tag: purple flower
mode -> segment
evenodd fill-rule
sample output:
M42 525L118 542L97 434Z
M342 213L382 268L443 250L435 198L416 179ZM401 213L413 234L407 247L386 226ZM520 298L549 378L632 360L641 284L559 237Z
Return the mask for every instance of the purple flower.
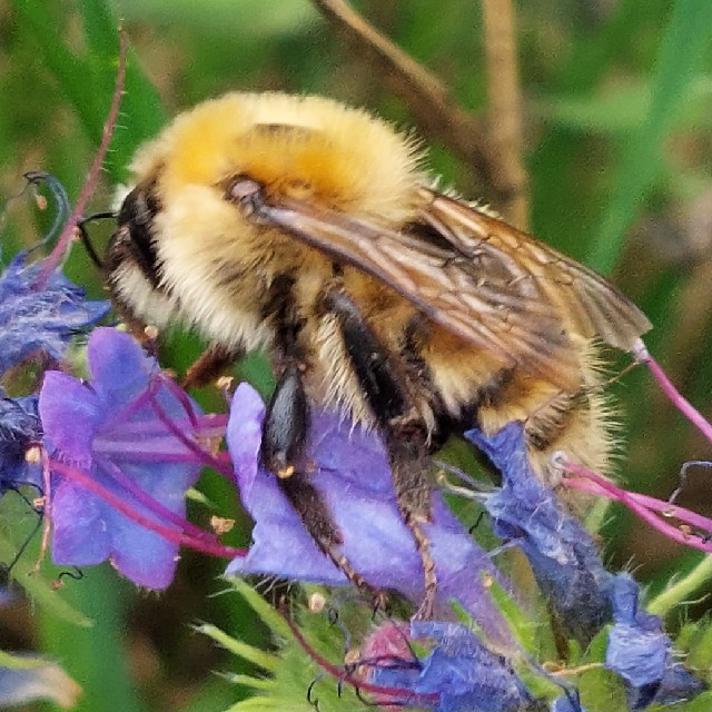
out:
M505 659L487 649L470 630L459 624L436 622L413 622L410 630L411 638L422 643L427 639L431 641L430 652L415 664L402 664L397 660L385 660L371 666L371 681L377 685L413 691L414 702L428 695L437 695L437 702L429 708L438 712L521 712L545 709L532 696Z
M186 491L197 479L201 464L190 446L176 435L170 423L190 433L191 423L186 410L187 397L179 398L164 384L155 360L146 356L133 338L114 329L96 328L88 343L89 384L55 370L46 373L38 404L44 432L44 446L50 457L51 481L52 556L59 565L93 565L108 559L118 570L139 585L158 590L170 585L176 565L178 544L135 522L116 509L116 503L124 503L138 514L177 533L182 531ZM113 495L114 505L86 488L91 484Z
M37 413L37 398L33 396L15 399L5 397L0 390L0 495L9 488L27 484L40 486L41 472L39 465L29 463L25 457L26 450L33 444L38 444L41 439L41 430L39 417Z
M488 497L484 505L493 519L495 533L502 538L515 541L528 558L540 587L547 597L565 632L585 644L591 639L610 618L611 608L607 588L611 575L604 569L595 544L582 525L559 504L553 492L536 477L529 464L522 423L513 421L489 438L478 430L467 431L466 437L485 453L502 475L501 489Z
M674 661L671 640L663 631L662 623L658 617L647 613L639 605L639 586L628 574L619 574L613 578L611 589L614 624L610 630L606 659L606 666L620 675L626 684L630 706L634 710L640 710L652 703L664 704L692 698L704 689L704 685L680 664Z
M605 664L625 679L632 709L642 709L654 700L659 703L695 696L702 688L700 681L678 664L673 663L671 641L664 632L661 620L639 608L639 589L637 583L627 574L613 575L605 570L593 540L580 523L564 510L553 493L534 474L529 464L521 422L512 422L490 438L475 429L466 436L487 455L502 474L502 488L488 498L485 505L493 519L495 532L500 536L516 541L528 558L538 582L565 631L585 643L613 618ZM562 697L561 705L568 704Z
M58 271L52 272L46 285L41 289L36 289L35 284L42 270L42 262L27 264L28 252L20 252L10 263L0 277L0 332L3 336L0 358L0 375L35 352L40 352L55 360L60 359L68 343L77 332L93 325L107 313L110 305L105 301L85 301L83 290L72 283Z
M423 577L420 560L410 534L397 509L390 472L384 448L377 437L340 419L336 413L314 411L309 446L310 457L315 466L312 482L325 500L344 539L343 553L371 585L384 589L395 589L417 603L423 595ZM233 561L226 573L261 573L328 584L345 584L346 578L317 547L292 507L280 490L275 477L260 466L259 458L265 407L259 395L248 384L241 384L234 395L227 431L227 442L234 465L242 502L255 521L252 546L247 557ZM507 626L489 596L481 578L484 574L497 575L486 553L479 549L439 497L434 496L434 523L428 526L439 583L440 615L449 612L449 599L456 599L498 644L512 647L512 641Z

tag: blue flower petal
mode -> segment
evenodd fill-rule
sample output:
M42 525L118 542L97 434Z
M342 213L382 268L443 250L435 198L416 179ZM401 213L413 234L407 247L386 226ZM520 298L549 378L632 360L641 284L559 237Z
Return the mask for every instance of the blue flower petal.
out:
M438 702L431 708L439 712L517 712L534 708L535 700L505 659L487 649L470 630L458 624L429 621L412 623L411 628L411 637L419 642L429 638L433 643L431 650L421 663L420 670L395 666L373 666L371 675L372 681L379 685L411 690L417 695L437 694Z
M88 385L58 372L47 372L40 396L40 412L45 433L45 445L51 458L78 467L106 489L130 504L135 511L155 521L157 516L112 477L116 468L139 489L181 518L185 513L184 492L197 481L200 465L160 418L146 395L159 368L131 337L114 329L100 328L93 332L88 345L88 359L92 380ZM54 562L61 565L87 565L109 559L118 570L137 584L154 589L163 589L169 585L174 575L178 551L177 545L130 520L101 498L87 491L74 481L53 471L51 513L53 525L52 554ZM173 394L163 388L156 391L156 398L168 418L185 421L187 417L182 404ZM154 454L152 446L159 438L162 451ZM176 462L167 454L186 460ZM159 520L164 527L172 524Z
M565 632L583 643L587 643L610 618L611 611L607 588L611 577L603 566L595 544L582 525L559 504L553 492L536 477L529 464L522 423L512 422L489 438L478 430L467 431L466 437L485 453L502 475L501 489L487 499L485 506L493 519L495 532L501 537L515 541L528 558L540 587L550 602Z
M325 500L344 539L342 550L356 569L372 586L397 590L414 601L421 601L423 593L422 567L411 536L398 511L394 496L390 470L383 447L375 435L344 422L334 413L314 412L312 419L309 452L315 467L312 481ZM322 553L308 534L295 511L280 490L275 477L258 466L264 405L254 390L246 384L241 384L234 395L227 431L228 446L234 465L243 504L254 519L253 544L247 557L234 560L228 568L227 574L246 573L275 574L285 578L306 580L328 584L344 584L346 578ZM483 574L498 575L486 553L479 549L437 494L433 506L434 523L427 527L438 574L441 612L448 611L450 598L458 600L499 644L512 646L511 634L481 580Z
M56 361L61 358L68 343L78 331L92 326L108 312L109 304L105 301L86 301L84 291L72 283L58 271L52 272L47 283L42 289L36 289L36 282L41 273L42 263L27 264L28 252L22 252L13 259L0 277L0 331L3 335L2 349L0 353L0 375L35 352L42 352Z
M128 403L146 390L150 377L159 371L155 360L144 353L131 337L109 328L97 328L93 333L87 347L87 356L92 386L98 396L105 404L114 403Z
M28 463L25 457L26 448L41 441L41 427L37 409L37 398L33 396L15 399L6 397L0 390L0 495L8 488L24 484L33 484L39 487L41 480L41 469L39 465Z
M583 708L578 700L566 695L564 695L554 700L551 708L551 712L586 712L585 708Z
M98 428L106 417L105 409L93 389L69 375L59 371L50 371L45 374L39 405L39 410L46 437L45 445L50 455L59 457L63 461L85 468L90 468L93 459L92 444Z
M680 664L674 661L671 640L664 632L661 620L643 610L639 605L639 586L628 574L619 574L612 580L611 593L614 615L614 624L610 630L605 666L621 675L626 684L630 706L634 710L642 709L654 702L660 704L670 701L678 701L693 697L704 689L704 685Z

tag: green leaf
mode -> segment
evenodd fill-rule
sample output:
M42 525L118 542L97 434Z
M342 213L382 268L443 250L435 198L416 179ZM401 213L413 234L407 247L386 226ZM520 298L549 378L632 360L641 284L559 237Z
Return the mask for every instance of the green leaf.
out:
M279 700L265 696L255 696L239 702L227 709L226 712L263 712L281 709L278 705L282 704ZM291 710L296 708L291 705L287 709Z
M292 633L287 623L284 619L254 588L238 577L230 577L225 579L246 601L260 618L274 633L287 639L293 638Z
M28 597L37 605L48 613L74 626L90 627L94 624L91 619L67 601L62 591L55 590L52 584L56 569L49 573L49 566L45 565L37 572L35 564L39 556L39 544L36 531L32 544L15 563L12 570L12 577L16 585L22 588ZM29 509L25 501L8 493L0 499L0 561L7 562L12 561L19 550L36 529L37 515Z
M63 592L74 604L94 617L96 623L92 628L81 629L71 626L43 610L39 618L39 635L44 652L60 660L72 678L80 682L84 691L77 705L72 707L72 712L147 712L147 707L141 702L130 673L127 632L129 607L135 590L127 582L120 580L114 570L105 565L85 568L82 580L68 582Z
M237 674L227 674L223 675L224 678L233 684L240 685L259 690L271 690L274 688L275 684L273 680L269 678L260 678L249 675L236 673Z
M227 675L227 679L260 691L258 695L234 704L229 710L244 712L259 710L280 712L287 710L298 712L313 712L315 706L305 698L307 690L312 689L312 699L319 699L319 709L323 712L338 712L343 709L360 709L361 705L352 689L345 683L340 691L336 680L319 665L295 638L283 617L266 602L251 585L239 579L230 580L231 585L242 595L258 616L275 634L278 646L276 654L267 653L228 636L216 627L205 623L196 629L208 635L228 650L270 672L270 678L261 678L245 675ZM343 663L344 642L340 626L333 625L324 611L318 614L304 611L297 611L299 629L316 654L338 666ZM351 606L347 604L339 607L339 621L351 632L365 630L369 619L369 612L357 604Z
M102 124L100 103L91 81L86 80L92 76L89 62L68 49L63 41L44 4L30 0L12 0L13 8L25 26L30 29L40 56L49 70L53 73L66 97L73 106L86 132L93 142L98 145L101 135Z
M84 58L68 49L55 23L51 22L43 4L27 0L13 0L14 8L23 21L31 30L43 59L74 108L91 142L98 147L116 79L118 44L118 24L105 0L82 0L81 9L89 55ZM156 134L166 121L166 115L157 92L142 70L134 52L129 49L125 89L120 116L107 159L107 169L115 180L124 180L127 174L127 166L138 145Z
M685 575L667 587L650 601L647 608L650 613L663 617L669 613L673 608L687 600L698 589L709 582L712 578L712 556L705 556L698 564Z
M637 215L649 189L659 173L662 163L663 142L679 113L680 105L690 85L698 76L701 61L708 46L710 28L712 24L712 3L707 0L678 0L675 4L659 50L656 70L651 85L651 98L646 120L634 134L624 152L612 190L613 197L590 249L590 265L606 274L613 268L623 248L626 231Z
M211 638L222 647L234 654L268 671L273 672L277 669L280 663L280 658L230 636L214 625L205 623L193 627L196 631Z
M634 129L643 121L650 99L650 90L648 86L638 84L599 95L565 97L542 101L537 104L539 112L545 118L564 127L588 133L593 132L616 134Z
M712 623L708 620L705 624L699 623L694 636L689 642L689 652L687 660L687 665L693 669L708 673L708 679L711 678L708 671L712 671Z
M548 619L546 611L540 610L535 614L525 612L516 601L496 580L492 580L487 590L508 624L515 638L526 652L538 659L543 655L552 654L555 649L552 630L542 622Z

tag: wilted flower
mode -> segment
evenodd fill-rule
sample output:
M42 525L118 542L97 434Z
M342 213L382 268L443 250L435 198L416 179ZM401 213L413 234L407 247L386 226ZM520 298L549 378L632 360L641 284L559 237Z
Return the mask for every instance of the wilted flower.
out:
M680 664L674 660L671 639L664 633L661 620L656 616L647 613L639 605L639 585L627 574L619 574L613 578L611 590L614 624L609 633L609 640L606 655L606 666L620 675L625 681L632 710L641 710L653 702L661 704L692 698L704 689L704 685Z
M41 436L40 420L37 413L37 398L33 396L16 399L5 397L0 390L0 495L7 489L29 484L40 487L41 472L39 465L28 461L26 454L29 447L40 442Z
M505 659L487 649L470 630L460 624L436 622L413 622L410 628L410 639L426 644L430 640L430 650L422 660L414 659L411 654L403 657L404 664L396 658L375 661L370 667L372 680L375 684L412 691L415 702L426 695L435 695L438 701L427 708L439 712L531 712L546 709L531 694Z
M108 312L109 304L104 301L86 301L84 290L75 285L59 271L53 271L44 285L38 289L37 282L42 271L42 262L27 264L28 252L20 252L10 263L0 277L0 333L4 334L0 353L0 375L34 353L41 353L55 361L61 358L68 343L78 332L95 324Z
M410 534L397 508L389 466L383 446L375 435L353 427L335 413L314 411L308 449L313 465L312 483L325 499L344 540L342 551L367 582L378 588L396 590L414 601L419 601L424 593L421 563ZM275 477L260 466L259 458L265 407L259 395L248 384L241 384L234 395L227 431L227 439L243 504L254 519L253 542L247 557L238 559L228 567L228 573L259 573L328 584L345 584L346 578L317 547L289 502L280 490ZM440 616L449 611L449 600L456 599L498 644L511 646L511 637L482 580L483 575L498 576L488 556L474 542L437 494L434 498L433 523L427 527L439 581L438 598Z
M468 431L465 436L487 455L502 475L502 487L486 499L485 506L492 517L495 533L505 539L514 541L523 551L529 560L539 585L559 619L564 631L584 643L589 641L610 618L611 608L607 590L610 574L604 569L595 543L580 523L562 507L551 490L540 481L532 470L529 462L522 423L513 421L489 438L477 430Z
M613 620L606 657L606 666L618 673L626 682L632 709L642 709L653 701L664 702L667 697L666 687L674 690L673 700L696 696L703 688L702 683L679 664L673 664L671 640L663 631L662 620L639 607L639 589L637 583L627 574L613 575L604 568L594 542L583 526L558 503L554 494L534 474L528 460L522 424L514 421L489 438L478 431L469 431L466 436L487 455L502 474L502 488L486 499L485 506L493 518L495 533L514 541L526 554L541 588L564 631L586 643L607 623ZM561 705L569 704L562 698Z

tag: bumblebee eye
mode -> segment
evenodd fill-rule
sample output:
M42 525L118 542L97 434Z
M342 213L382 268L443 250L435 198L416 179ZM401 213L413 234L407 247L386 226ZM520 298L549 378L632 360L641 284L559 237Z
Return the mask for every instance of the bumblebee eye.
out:
M256 181L245 175L240 175L231 179L227 185L226 194L227 199L238 204L245 214L248 216L256 212L263 203L263 198L262 194L263 186Z

